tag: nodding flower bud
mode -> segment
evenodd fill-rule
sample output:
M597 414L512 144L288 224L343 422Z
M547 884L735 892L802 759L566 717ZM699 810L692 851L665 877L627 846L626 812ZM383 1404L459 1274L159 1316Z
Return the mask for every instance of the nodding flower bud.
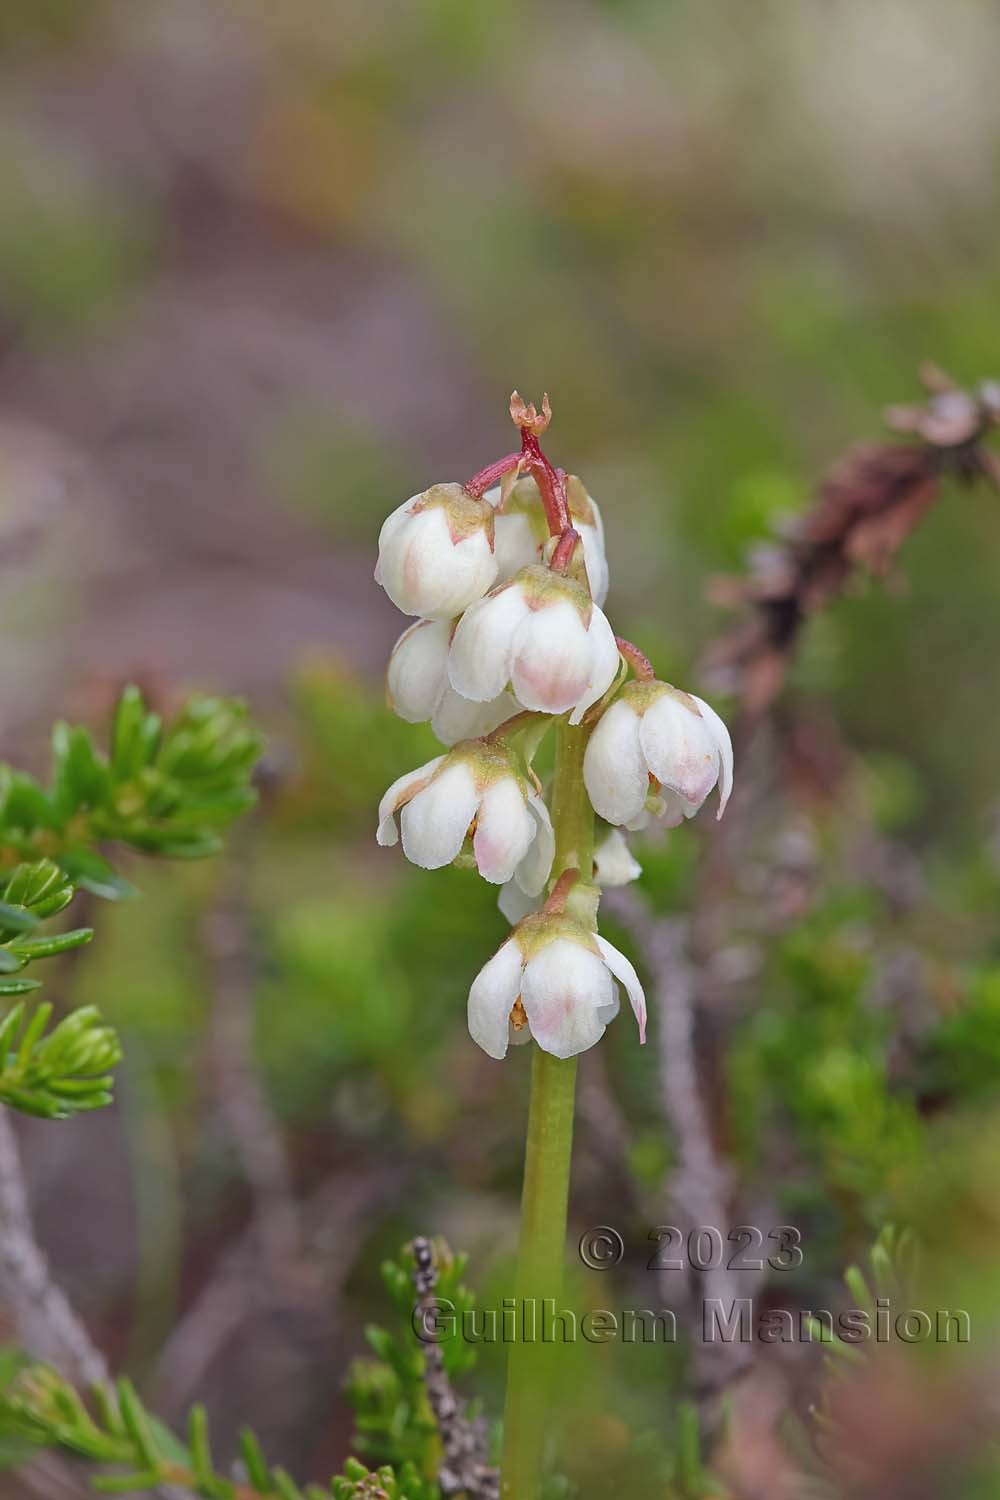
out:
M433 732L444 745L485 735L519 711L517 701L505 691L489 702L478 703L462 697L451 687L448 676L448 657L454 622L421 620L403 632L392 651L386 677L387 699L398 716L410 723L430 721Z
M378 844L385 846L397 843L396 814L401 823L403 852L410 861L428 870L442 867L458 859L467 838L471 841L471 856L482 877L499 885L514 878L528 895L539 893L547 880L554 852L554 837L548 810L505 745L471 740L398 779L388 789L379 806Z
M470 495L460 484L437 484L407 501L386 518L380 533L375 578L402 613L438 620L453 618L487 591L498 576L494 551L494 513L487 500Z
M730 735L719 715L703 700L658 681L628 682L601 718L590 737L584 759L584 779L590 800L599 815L612 824L637 824L646 810L657 813L670 827L695 814L717 783L720 793L718 814L721 818L732 789L733 757Z
M578 582L537 565L524 568L513 578L470 607L460 620L452 640L448 667L451 684L461 696L480 702L492 701L510 684L519 703L527 708L558 715L571 709L570 723L578 723L586 709L605 693L615 678L620 660L614 634L604 614Z
M529 476L520 478L514 485L496 516L495 543L499 583L511 579L521 568L542 560L555 541L550 535L542 499L535 480ZM581 539L590 593L596 603L602 606L608 593L609 573L605 550L603 523L597 506L577 476L569 475L565 482L571 522ZM496 506L501 502L502 487L498 486L486 493L485 498Z
M509 1043L533 1039L544 1050L559 1058L572 1057L597 1043L620 1008L614 979L624 984L640 1031L640 1043L645 1041L646 1007L642 986L630 961L601 936L565 914L553 915L542 913L525 918L480 972L469 991L468 1021L471 1038L494 1059L504 1059Z

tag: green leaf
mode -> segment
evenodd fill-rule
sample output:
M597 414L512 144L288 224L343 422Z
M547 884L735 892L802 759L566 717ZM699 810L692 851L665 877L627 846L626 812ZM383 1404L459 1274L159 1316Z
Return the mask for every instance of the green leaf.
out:
M61 868L54 861L46 858L29 863L25 862L18 865L10 875L3 894L6 905L23 908L37 919L55 915L66 906L72 898L74 889L72 883Z
M110 781L109 767L97 754L89 732L81 726L72 727L61 722L54 727L52 738L53 770L51 794L52 804L63 821L81 809L100 806L107 798Z
M75 949L90 942L93 936L93 928L82 928L46 937L35 937L16 940L7 945L6 950L0 948L0 953L6 951L25 962Z
M160 716L146 712L141 691L133 684L124 689L117 705L112 733L111 769L114 779L119 782L131 779L149 762L155 750L161 727Z
M110 1102L112 1082L110 1071L120 1060L121 1050L117 1034L105 1024L95 1007L82 1007L46 1033L53 1007L41 1004L29 1019L21 1002L0 1023L0 1102L42 1118L57 1119L102 1107Z
M21 907L10 905L4 902L0 902L0 932L23 932L30 931L37 923L38 919L30 912Z

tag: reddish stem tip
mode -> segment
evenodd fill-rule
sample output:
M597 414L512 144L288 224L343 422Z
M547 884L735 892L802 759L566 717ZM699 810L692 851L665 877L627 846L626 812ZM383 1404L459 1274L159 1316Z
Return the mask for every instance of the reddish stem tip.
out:
M520 463L522 458L522 453L513 453L507 455L482 469L472 476L463 486L466 492L476 498L480 497L506 474Z
M615 639L620 653L629 664L639 680L649 681L655 679L655 670L651 662L639 648L624 638L616 636Z
M574 553L577 544L580 539L579 534L570 524L560 535L549 564L551 571L562 574L566 572Z
M564 911L567 897L573 886L580 878L580 871L575 868L567 868L562 872L542 908L543 912L548 915L560 914Z

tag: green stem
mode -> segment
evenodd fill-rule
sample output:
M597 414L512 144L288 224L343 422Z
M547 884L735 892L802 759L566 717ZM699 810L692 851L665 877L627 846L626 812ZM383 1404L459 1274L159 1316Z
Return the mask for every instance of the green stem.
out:
M558 1308L563 1276L577 1059L560 1060L536 1047L533 1055L516 1288L518 1342L512 1343L508 1362L500 1493L505 1500L536 1500L540 1493L556 1345L542 1340L543 1310L547 1299ZM558 727L552 813L557 845L549 888L566 869L577 868L586 880L590 879L593 858L594 816L583 784L582 765L588 730L563 723Z

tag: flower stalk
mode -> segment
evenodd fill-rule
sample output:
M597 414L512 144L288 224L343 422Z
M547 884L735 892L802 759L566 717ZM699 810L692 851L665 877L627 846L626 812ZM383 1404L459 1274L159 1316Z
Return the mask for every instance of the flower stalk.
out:
M536 1046L533 1055L515 1296L520 1334L531 1325L531 1309L541 1309L544 1298L559 1299L563 1279L577 1058L560 1059ZM536 1500L541 1488L545 1441L549 1425L555 1347L537 1341L512 1343L508 1362L501 1469L501 1496L508 1500ZM556 844L550 890L571 870L589 881L593 861L594 816L583 781L582 768L588 733L584 726L558 725L552 807Z
M516 1287L517 1335L508 1363L501 1492L511 1500L538 1500L541 1491L556 1349L542 1342L533 1321L539 1309L560 1296L564 1262L577 1054L596 1045L618 1013L623 991L644 1044L647 1014L642 984L630 960L597 930L600 886L632 881L641 873L621 829L640 830L653 818L670 827L695 814L717 784L722 812L732 786L732 748L726 727L710 705L659 680L641 649L616 635L603 609L609 583L602 514L579 477L553 465L540 446L553 414L546 395L538 409L513 392L509 412L521 438L521 452L496 459L465 483L434 483L396 508L381 527L376 579L403 613L418 617L394 646L386 679L389 705L407 722L428 722L447 752L396 779L380 801L377 839L428 870L455 863L502 887L499 903L512 931L474 978L468 993L467 1020L472 1041L499 1063L518 1042L534 1047ZM557 735L554 776L548 789L532 767L535 752L551 725ZM611 824L595 856L595 813Z

